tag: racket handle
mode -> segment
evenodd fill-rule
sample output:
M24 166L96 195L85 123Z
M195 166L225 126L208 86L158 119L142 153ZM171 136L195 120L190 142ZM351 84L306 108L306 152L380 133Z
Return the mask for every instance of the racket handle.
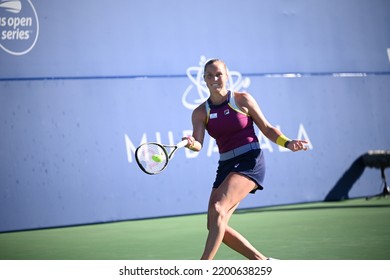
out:
M176 145L178 148L181 148L187 145L188 144L188 140L186 139L184 140L183 140Z

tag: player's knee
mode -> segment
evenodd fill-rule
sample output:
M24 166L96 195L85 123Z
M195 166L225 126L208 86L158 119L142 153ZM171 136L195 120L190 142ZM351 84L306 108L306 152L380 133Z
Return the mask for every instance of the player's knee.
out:
M227 216L227 212L223 206L220 202L216 202L212 204L209 209L209 213L208 213L210 218L215 221L215 220L219 220L223 221L225 220ZM209 224L208 222L208 226L209 228Z

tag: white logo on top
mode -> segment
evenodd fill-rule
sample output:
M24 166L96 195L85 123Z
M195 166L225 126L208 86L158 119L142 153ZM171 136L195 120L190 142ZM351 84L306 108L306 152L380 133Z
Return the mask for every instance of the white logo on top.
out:
M209 91L204 81L203 76L203 71L204 65L207 61L206 56L201 56L199 63L199 66L192 66L188 68L186 72L188 77L192 83L188 86L184 93L182 97L182 102L185 108L192 110L194 109L208 98L209 94ZM231 71L228 69L229 80L227 85L229 89L237 91L241 91L249 87L250 83L250 79L247 77L243 78L240 72L235 71Z
M39 20L35 8L30 0L0 0L0 48L6 52L13 55L24 55L31 51L35 45L37 41L39 33Z

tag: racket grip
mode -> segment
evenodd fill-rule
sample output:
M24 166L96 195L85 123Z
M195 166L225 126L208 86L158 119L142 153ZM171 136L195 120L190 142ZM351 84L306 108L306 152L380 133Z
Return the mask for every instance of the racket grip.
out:
M176 145L178 146L176 147L181 148L187 145L188 144L188 140L186 139L184 140L183 140Z

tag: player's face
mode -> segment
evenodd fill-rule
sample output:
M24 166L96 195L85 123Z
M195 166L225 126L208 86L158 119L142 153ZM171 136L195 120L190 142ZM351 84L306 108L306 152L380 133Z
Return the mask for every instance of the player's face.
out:
M210 91L210 93L219 93L223 91L226 91L226 84L228 80L228 77L226 67L223 62L217 61L212 64L208 65L205 71L204 75L204 79L208 88Z

